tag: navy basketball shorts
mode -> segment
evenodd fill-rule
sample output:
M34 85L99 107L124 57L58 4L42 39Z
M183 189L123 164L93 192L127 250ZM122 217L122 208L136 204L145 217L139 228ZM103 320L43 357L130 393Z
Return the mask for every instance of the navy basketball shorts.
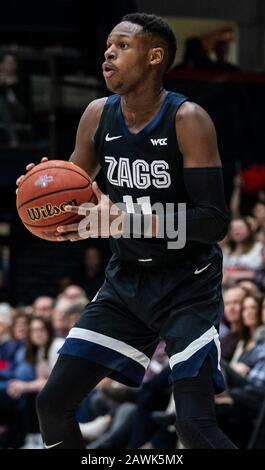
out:
M171 370L170 379L171 384L178 379L196 377L207 355L211 362L213 379L217 393L224 389L224 383L220 368L220 345L218 331L219 324L223 311L223 303L221 290L222 270L222 254L218 246L208 246L204 254L200 253L182 263L178 262L165 266L149 266L125 262L113 255L106 269L106 278L103 285L91 303L87 305L79 320L70 331L59 353L81 357L105 366L113 370L110 378L131 386L139 386L158 343L161 338L165 340Z

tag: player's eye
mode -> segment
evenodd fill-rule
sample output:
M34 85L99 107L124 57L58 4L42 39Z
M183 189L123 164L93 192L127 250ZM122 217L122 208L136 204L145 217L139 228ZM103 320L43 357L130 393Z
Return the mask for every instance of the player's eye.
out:
M107 50L108 49L111 47L111 43L107 43L106 46Z
M127 49L129 47L127 43L120 43L119 47L122 49Z

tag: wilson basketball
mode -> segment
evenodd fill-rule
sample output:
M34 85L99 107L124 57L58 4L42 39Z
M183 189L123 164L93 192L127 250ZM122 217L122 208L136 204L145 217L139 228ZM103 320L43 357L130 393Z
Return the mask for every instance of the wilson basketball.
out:
M76 214L72 214L65 211L65 205L80 205L86 202L91 202L96 203L97 200L94 194L91 186L92 182L88 175L79 167L71 162L56 160L51 160L39 164L29 171L23 180L18 190L16 203L19 216L26 228L35 235L46 240L57 241L56 230L59 225L64 225L74 223L84 218Z

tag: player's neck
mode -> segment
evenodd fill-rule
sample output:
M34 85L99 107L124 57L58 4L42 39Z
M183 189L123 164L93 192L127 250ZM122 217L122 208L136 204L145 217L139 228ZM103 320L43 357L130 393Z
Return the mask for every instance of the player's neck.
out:
M158 111L166 95L166 92L161 83L161 87L151 88L151 87L146 89L140 88L126 95L123 95L121 99L121 105L124 118L128 127L134 127L143 123L154 116Z

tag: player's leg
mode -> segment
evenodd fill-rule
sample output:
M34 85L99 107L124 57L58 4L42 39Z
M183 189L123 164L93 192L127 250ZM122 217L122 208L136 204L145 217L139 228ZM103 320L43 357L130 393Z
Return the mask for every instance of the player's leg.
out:
M119 381L127 385L139 387L158 341L157 335L131 313L129 302L131 298L136 299L137 293L133 291L132 276L122 269L119 261L112 258L106 271L106 280L95 299L87 306L77 323L70 331L65 342L60 350L61 356L56 365L46 386L38 398L38 409L43 436L46 445L50 446L59 443L56 447L67 448L79 448L83 445L80 433L75 418L75 411L82 398L105 376L110 375L112 379ZM138 286L139 282L138 274L134 284ZM129 290L129 300L126 298Z
M99 383L101 379L107 376L111 373L111 369L78 356L60 355L47 383L38 396L37 401L37 409L43 441L46 448L66 448L73 449L84 448L84 444L76 417L76 410L79 404L86 395Z
M177 430L185 446L189 448L236 448L217 426L214 407L214 393L219 393L224 390L225 386L220 366L220 344L218 332L219 323L223 313L223 306L221 282L222 276L222 257L219 247L211 246L192 258L186 259L181 268L168 268L164 275L166 284L171 291L171 297L168 296L168 315L163 317L160 332L161 336L165 338L171 371L170 380L174 385L174 394L177 412Z
M192 449L234 449L236 448L230 440L221 430L218 426L216 421L214 401L214 388L212 378L212 372L209 358L207 358L201 368L197 377L194 377L177 380L174 385L174 396L177 416L176 419L176 428L178 436L185 448Z

